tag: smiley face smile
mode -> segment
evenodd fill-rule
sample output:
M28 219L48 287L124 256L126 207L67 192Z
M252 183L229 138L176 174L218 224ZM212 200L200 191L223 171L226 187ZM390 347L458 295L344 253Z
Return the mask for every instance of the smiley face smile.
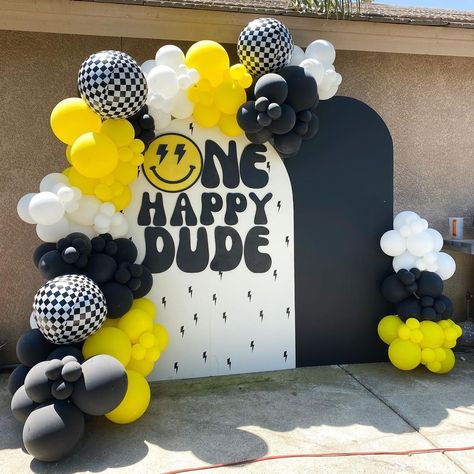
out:
M189 179L193 172L196 168L196 166L192 165L189 166L189 171L186 176L180 179L176 180L169 180L165 178L160 176L156 170L156 166L154 165L149 168L153 173L156 177L158 179L165 183L170 184L178 184L183 182Z

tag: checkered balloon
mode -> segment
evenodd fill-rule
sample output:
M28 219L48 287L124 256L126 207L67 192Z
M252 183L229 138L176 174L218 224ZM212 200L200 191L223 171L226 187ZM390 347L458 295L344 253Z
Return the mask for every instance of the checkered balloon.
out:
M119 51L108 50L96 53L88 57L81 65L78 75L78 86L79 92L91 109L104 118L126 118L132 116L142 108L147 98L147 87L146 80L138 64L128 55Z
M237 50L239 59L253 77L259 77L267 73L276 72L280 70L289 63L293 52L294 44L292 37L287 27L277 20L270 18L260 18L250 22L240 34L237 46Z
M82 275L63 275L49 281L37 291L34 299L33 308L38 327L46 339L56 344L64 344L82 341L99 329L105 320L107 311L105 296L94 281Z

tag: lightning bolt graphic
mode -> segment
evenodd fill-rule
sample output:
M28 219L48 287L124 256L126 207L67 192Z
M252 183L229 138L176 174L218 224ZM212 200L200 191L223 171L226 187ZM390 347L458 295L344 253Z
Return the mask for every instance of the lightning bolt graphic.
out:
M250 347L253 353L254 350L255 344L253 340L250 342Z
M286 236L285 241L288 248L289 245L289 236Z
M213 298L212 298L214 302L214 303L216 306L217 298L216 294L213 294Z
M286 363L287 360L287 356L288 358L287 351L284 351L283 356L285 360Z
M191 123L193 122L189 123L189 129L191 132L191 136L193 133L193 128L194 130L193 123Z
M175 151L175 155L179 157L178 158L177 164L179 164L182 158L184 157L185 153L185 145L183 144L177 144L176 147Z
M182 327L181 325L180 332L182 336L183 338L184 336L185 330L183 325Z
M224 311L222 316L226 324L227 317L226 313L226 311L225 313Z
M207 361L207 351L204 351L202 355L203 360L204 358L204 363L208 362Z
M229 366L229 370L231 370L231 364L232 366L231 362L231 358L229 358L231 357L227 358L227 365Z
M277 278L277 269L275 269L273 273L274 278L275 282Z
M263 322L264 314L263 310L260 310L260 314L259 315L261 319L262 323Z
M165 309L166 307L166 297L162 297L162 303L164 307Z
M281 201L278 201L277 204L278 212L280 212L281 206Z
M247 294L249 301L250 303L251 301L252 295L250 290L249 292L248 290L248 296Z
M222 279L223 272L221 271L219 271L219 276L221 281Z
M193 286L189 286L188 288L188 292L190 295L192 299L193 292L192 287Z
M287 307L286 310L287 317L289 318L290 314L290 307Z
M196 313L195 312L194 317L195 325L197 325L198 319L198 314Z
M177 373L179 368L178 363L179 362L174 362L174 367L175 373Z
M269 173L270 171L271 166L269 161L267 161L266 166Z
M156 151L156 155L160 157L159 159L159 163L160 165L166 156L167 156L168 152L167 148L167 144L160 144L157 149Z

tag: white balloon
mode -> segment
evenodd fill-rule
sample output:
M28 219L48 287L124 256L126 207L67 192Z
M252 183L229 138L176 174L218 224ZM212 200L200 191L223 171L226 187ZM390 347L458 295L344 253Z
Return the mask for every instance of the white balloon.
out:
M169 99L175 96L179 89L178 85L176 72L170 66L160 65L151 70L147 77L147 82L149 90L152 94L159 94L165 99Z
M105 215L109 217L111 217L115 214L116 210L114 204L110 202L106 202L102 204L100 208L100 213Z
M92 226L86 226L75 223L70 221L70 232L80 232L84 234L90 238L92 238L98 235L98 234Z
M405 238L407 238L411 236L412 234L411 227L408 225L404 225L399 228L399 230L400 234Z
M29 212L29 205L31 200L35 195L35 193L30 193L25 195L18 201L17 206L17 212L21 220L27 223L32 224L36 224L35 220L31 216Z
M434 247L434 242L430 234L425 231L420 233L412 235L407 239L407 248L414 256L422 257L426 254L433 251Z
M414 220L418 219L421 217L419 215L411 211L403 211L398 214L395 217L393 222L393 226L395 230L399 230L403 225L409 224Z
M319 89L318 91L319 99L322 100L327 100L333 97L337 92L339 86L336 84L332 84L328 89L324 88Z
M328 41L324 40L316 40L309 44L306 49L305 54L307 58L312 58L317 59L324 63L331 64L335 61L336 53L334 46Z
M74 200L74 192L72 188L68 186L59 184L55 186L55 192L59 199L62 203L68 203Z
M94 222L94 227L98 232L103 229L107 229L110 225L110 217L104 214L99 214L95 217Z
M155 130L158 130L166 128L171 122L171 114L154 108L149 108L149 114L153 117L155 126Z
M177 80L179 89L183 90L187 90L192 84L191 78L186 74L180 74L179 76L178 74Z
M428 222L424 219L419 218L415 220L409 224L411 231L412 234L415 234L420 233L428 229Z
M165 99L160 95L159 94L153 95L149 94L147 100L147 105L158 110L161 109L162 106L165 101Z
M67 177L61 173L52 173L47 175L41 180L39 188L40 188L40 192L52 191L54 186L60 183L65 185L69 185L69 181Z
M153 60L148 60L143 63L140 67L142 71L142 72L145 76L146 77L149 73L156 65L156 64L155 60L151 59Z
M75 223L84 226L93 226L95 217L98 213L100 209L101 203L95 196L87 195L83 195L78 202L79 206L77 210L73 212L68 214L68 218Z
M177 70L179 66L185 62L185 56L183 52L179 47L172 45L165 45L158 50L156 54L155 59L156 65L162 65L167 66L175 70Z
M172 116L178 119L185 119L191 116L193 112L194 105L188 98L186 93L180 93L177 97L175 101L174 106L171 112Z
M406 251L402 255L394 257L392 264L394 270L397 272L401 269L405 269L410 270L410 269L415 267L417 259L415 256L410 253L411 252Z
M306 72L310 74L314 78L317 83L319 87L322 82L325 73L323 64L316 59L308 58L300 63L300 67L304 68Z
M192 83L195 84L199 81L199 73L196 69L192 68L189 68L188 71L188 75L190 78Z
M424 271L427 270L427 265L424 261L423 259L418 259L416 262L416 269L417 267L420 271Z
M390 230L383 234L380 240L380 245L383 252L388 255L393 257L398 256L402 254L406 251L406 239L403 238L398 231Z
M38 236L42 241L47 242L56 242L60 239L67 236L70 232L70 228L68 220L65 218L63 218L54 224L50 225L37 224L36 228L36 232Z
M443 238L441 234L436 230L429 227L426 231L430 234L434 241L434 252L439 252L442 248L444 244Z
M64 203L65 212L69 214L70 213L75 212L79 207L79 202L77 201L69 201L71 202Z
M424 262L428 265L433 265L437 263L438 254L435 250L424 255L423 258Z
M438 268L438 264L436 263L432 264L427 264L426 266L426 270L430 272L437 272Z
M44 225L53 225L61 219L63 218L65 210L57 195L51 192L46 191L34 195L31 199L28 208L29 214L36 223Z
M181 91L179 91L175 96L169 99L166 99L163 103L161 107L161 110L169 114L171 113L175 105L175 103Z
M436 272L442 279L442 280L446 280L450 278L455 272L456 268L456 264L453 258L449 254L442 252L438 253L438 258L437 262L438 264L438 268Z
M302 48L296 45L295 44L293 50L292 55L290 61L288 65L291 65L296 66L301 65L300 63L306 59L305 53L304 52Z
M126 218L122 215L124 217L119 224L115 225L115 224L111 225L109 229L109 233L111 234L114 239L127 236L128 232L128 222Z

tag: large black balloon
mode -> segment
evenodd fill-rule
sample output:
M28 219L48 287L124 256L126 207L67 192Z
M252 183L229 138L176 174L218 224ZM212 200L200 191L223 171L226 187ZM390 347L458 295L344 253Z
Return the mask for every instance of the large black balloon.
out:
M52 382L47 375L47 370L51 361L43 361L32 367L25 378L24 386L27 394L30 399L37 403L43 403L51 399L51 390Z
M246 133L246 136L249 141L255 144L263 144L270 140L271 139L273 135L271 131L267 128L262 128L261 130L253 133L249 132Z
M39 329L32 329L23 334L19 339L16 346L16 354L21 363L28 367L32 367L38 363L45 360L52 351L58 347L58 346L50 342L44 337Z
M42 256L46 254L48 252L54 250L56 250L56 244L47 242L40 245L36 248L33 254L33 260L34 264L38 269L39 262Z
M318 99L317 84L314 78L301 67L297 66L288 66L279 71L278 74L286 80L288 87L288 95L285 102L291 106L294 110L297 113L304 110L312 108Z
M285 80L281 75L273 73L269 73L259 78L255 84L254 88L254 92L256 97L266 97L271 102L281 104L284 102L287 97L288 93L288 86Z
M57 461L69 454L76 446L82 437L84 432L84 417L80 410L69 401L61 401L55 400L40 406L29 415L25 423L23 430L23 442L28 453L37 459L43 461Z
M59 251L55 250L51 250L43 255L40 259L38 265L38 269L43 277L48 279L52 279L58 276L69 274L77 274L80 272L74 265L65 263L62 259Z
M419 300L415 296L411 296L406 299L398 303L396 307L396 311L399 317L403 320L405 320L411 317L420 318L421 314L421 306Z
M138 255L137 249L135 245L131 240L124 238L120 238L113 240L117 246L117 252L113 256L113 257L117 263L124 262L134 263Z
M443 288L443 282L441 278L438 274L431 272L423 271L420 276L417 282L418 284L418 288L417 293L419 297L426 296L430 296L434 298L438 297L442 294Z
M129 311L133 303L133 295L131 291L127 286L114 282L109 282L102 286L101 289L106 299L107 311L107 318L118 318L124 315L128 311Z
M8 381L7 388L10 394L13 395L24 383L25 378L30 368L24 365L20 364L13 370L9 377Z
M381 290L382 294L384 298L388 301L392 303L398 303L407 298L412 294L400 280L397 275L390 275L382 281Z
M133 296L135 299L143 297L148 294L151 289L153 285L153 278L152 274L148 268L142 265L142 274L140 277L140 287L136 290L132 292Z
M244 132L255 133L260 131L262 127L258 124L257 120L258 112L255 107L255 102L249 101L243 104L239 109L237 113L237 121L239 125L244 131Z
M100 285L112 280L115 271L117 267L117 262L110 256L102 253L98 253L90 256L88 262L86 266L83 270L84 275L88 276L90 278L96 283Z
M302 137L291 131L283 135L274 135L274 146L276 150L280 153L284 155L292 155L296 154L299 150L301 146L302 142Z
M24 423L33 410L40 405L30 399L25 390L25 386L21 386L14 394L11 403L11 410L13 415L19 422Z
M48 355L47 360L58 359L62 359L67 356L72 356L76 358L81 363L84 359L81 351L76 347L72 345L62 345L64 346L59 346L55 349Z
M97 355L85 361L82 365L82 375L74 385L72 400L81 411L87 414L97 416L103 415L111 411L119 405L123 399L127 391L128 381L125 369L119 361L108 355Z
M282 115L277 119L272 121L268 126L268 128L272 133L280 135L286 134L292 130L296 122L296 114L292 107L284 103L281 107Z

